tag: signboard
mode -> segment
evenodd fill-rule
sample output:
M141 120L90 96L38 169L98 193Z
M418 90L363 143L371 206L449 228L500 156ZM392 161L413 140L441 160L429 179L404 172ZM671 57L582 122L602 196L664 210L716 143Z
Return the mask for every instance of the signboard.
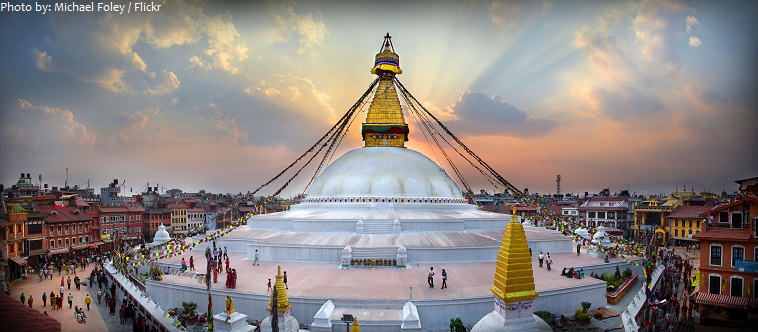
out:
M651 229L651 230L653 229L653 225L648 225L640 224L639 227L639 229Z
M739 272L758 273L758 261L750 260L736 259L735 262L734 271Z

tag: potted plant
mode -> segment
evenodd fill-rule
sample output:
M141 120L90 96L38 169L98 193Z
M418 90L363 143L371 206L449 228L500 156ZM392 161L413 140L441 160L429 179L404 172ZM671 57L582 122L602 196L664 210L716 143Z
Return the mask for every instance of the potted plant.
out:
M590 322L590 316L587 310L591 307L591 303L587 302L581 302L581 304L582 308L578 309L575 310L575 319L578 324L582 324L582 325L591 323Z

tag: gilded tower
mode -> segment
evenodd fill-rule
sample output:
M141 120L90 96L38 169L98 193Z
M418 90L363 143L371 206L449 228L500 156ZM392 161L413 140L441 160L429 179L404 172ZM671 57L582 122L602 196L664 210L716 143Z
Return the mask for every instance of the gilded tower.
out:
M362 137L365 143L365 147L378 147L382 146L393 147L403 147L408 138L409 129L405 121L394 82L395 75L403 74L399 64L399 56L395 53L391 40L391 36L387 33L382 44L381 50L375 57L375 63L371 73L380 77L365 121L362 125Z

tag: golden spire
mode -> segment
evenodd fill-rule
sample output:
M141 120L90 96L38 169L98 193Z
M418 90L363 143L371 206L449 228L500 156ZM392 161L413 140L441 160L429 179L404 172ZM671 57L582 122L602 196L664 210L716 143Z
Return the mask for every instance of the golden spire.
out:
M365 121L362 125L362 136L366 147L388 146L397 147L404 147L404 142L408 140L408 126L405 122L397 93L394 86L394 76L402 73L399 64L399 57L395 52L391 41L391 37L388 32L384 39L382 48L375 58L375 64L370 73L380 76L380 80L378 84Z
M491 289L495 296L504 302L509 303L534 300L538 295L535 289L533 271L527 242L523 226L514 219L506 227L498 255L494 283Z
M277 310L279 313L283 313L291 309L291 306L288 297L286 287L283 281L283 277L281 271L281 266L278 266L278 273L275 278L276 278L274 288L277 292ZM272 312L273 298L274 293L273 288L270 296L269 305L266 309L267 311Z

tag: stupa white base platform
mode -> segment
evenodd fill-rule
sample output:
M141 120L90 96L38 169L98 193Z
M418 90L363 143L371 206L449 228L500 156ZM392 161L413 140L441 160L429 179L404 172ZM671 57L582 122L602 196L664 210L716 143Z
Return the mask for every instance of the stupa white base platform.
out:
M220 313L213 316L213 324L214 331L225 332L248 332L253 331L254 328L246 322L248 316L244 314L238 312L234 312L230 315L227 313Z

